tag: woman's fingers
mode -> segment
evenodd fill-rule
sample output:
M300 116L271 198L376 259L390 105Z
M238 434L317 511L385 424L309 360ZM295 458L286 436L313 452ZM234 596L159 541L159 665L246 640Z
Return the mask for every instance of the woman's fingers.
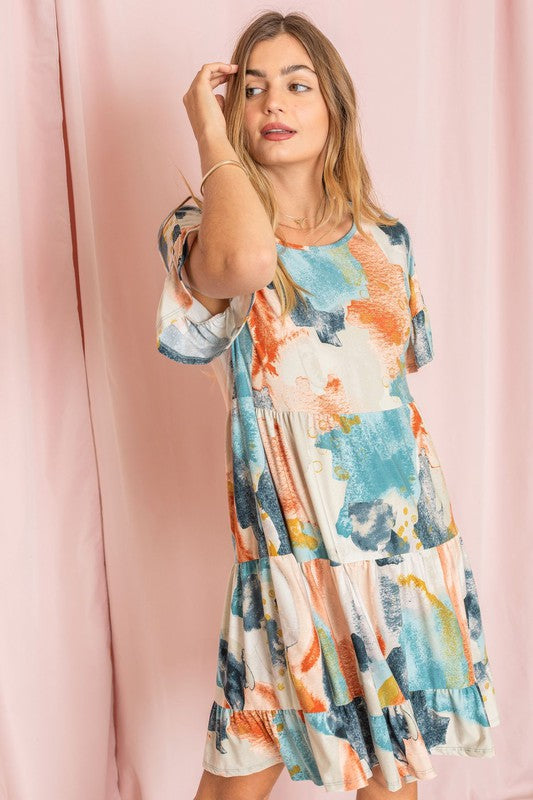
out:
M214 131L220 129L221 135L227 135L226 124L224 117L225 98L221 95L214 95L212 90L226 82L229 76L237 71L238 66L221 62L210 62L201 66L194 78L188 90L182 98L194 133L197 139L207 127ZM215 96L215 103L212 102Z
M217 62L213 62L215 63L203 65L200 71L206 71L208 74L208 78L213 85L215 86L227 80L229 76L237 71L237 65L230 65Z
M222 72L230 72L235 70L238 65L229 64L222 62L210 62L202 65L201 70L217 71Z

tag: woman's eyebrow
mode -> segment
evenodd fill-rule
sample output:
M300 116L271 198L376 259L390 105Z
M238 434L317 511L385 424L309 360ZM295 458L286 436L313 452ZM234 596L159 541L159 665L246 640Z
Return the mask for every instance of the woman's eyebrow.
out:
M279 74L283 76L296 71L303 69L309 70L316 75L316 72L308 66L303 64L297 64L293 65L286 66L281 69ZM262 78L266 78L266 74L264 71L256 69L246 69L245 75L251 75Z

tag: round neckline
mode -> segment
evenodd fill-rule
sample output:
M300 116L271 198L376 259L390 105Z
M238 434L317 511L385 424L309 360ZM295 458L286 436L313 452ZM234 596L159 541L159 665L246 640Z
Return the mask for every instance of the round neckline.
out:
M276 235L276 244L282 247L293 249L323 250L338 246L342 244L350 238L356 231L355 221L352 219L352 224L348 232L339 239L331 243L312 245L311 244L307 245L288 242L281 242Z

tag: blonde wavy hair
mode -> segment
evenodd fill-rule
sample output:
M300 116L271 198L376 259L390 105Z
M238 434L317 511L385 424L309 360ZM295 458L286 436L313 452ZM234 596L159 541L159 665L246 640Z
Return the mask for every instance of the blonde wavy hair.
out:
M367 239L372 238L363 230L363 221L386 225L395 225L399 220L386 214L379 205L374 192L362 148L360 124L353 82L339 54L329 39L301 11L284 15L275 11L268 11L254 18L242 32L234 48L229 63L239 63L238 73L228 76L224 110L228 138L248 173L249 177L267 212L274 232L278 225L278 206L273 187L265 169L253 159L248 150L244 119L246 69L252 49L256 43L287 33L297 38L306 50L317 73L318 83L329 112L329 127L322 181L325 194L327 219L331 219L336 228L347 214L351 213L359 233ZM294 310L299 300L306 302L303 292L311 293L291 278L278 253L277 268L272 282L279 297L282 317ZM203 205L181 173L194 200L201 210Z

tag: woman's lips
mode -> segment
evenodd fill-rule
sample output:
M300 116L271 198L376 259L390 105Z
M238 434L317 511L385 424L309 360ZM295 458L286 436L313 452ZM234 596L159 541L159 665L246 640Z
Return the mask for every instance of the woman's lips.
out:
M264 138L275 141L280 140L284 140L292 137L297 132L293 131L274 132L268 131L262 134Z

